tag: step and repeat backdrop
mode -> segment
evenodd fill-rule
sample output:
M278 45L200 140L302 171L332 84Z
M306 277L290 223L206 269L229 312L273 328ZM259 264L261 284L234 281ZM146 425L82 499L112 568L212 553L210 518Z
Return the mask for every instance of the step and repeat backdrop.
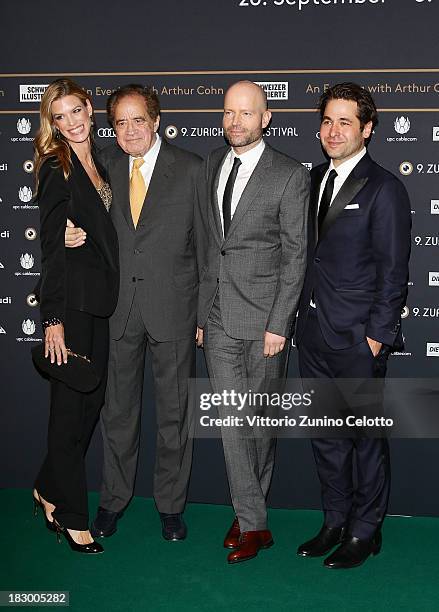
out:
M106 121L105 106L108 95L121 85L134 82L153 86L160 98L162 107L160 132L169 142L203 155L224 144L221 117L224 92L237 79L251 79L265 88L273 118L264 138L274 147L296 158L310 169L324 160L319 139L319 119L315 109L320 94L330 85L347 80L358 82L372 93L379 109L379 120L369 150L373 158L403 180L411 199L413 227L408 302L402 313L405 349L390 358L389 376L404 378L437 377L439 370L439 75L436 29L439 8L435 1L421 0L238 0L207 3L191 0L182 4L168 0L157 7L147 7L135 2L127 23L117 16L117 7L110 2L106 12L73 16L58 5L55 32L49 31L46 18L56 3L47 2L47 16L26 1L22 27L27 33L17 48L18 25L7 2L0 39L9 52L1 53L4 59L15 53L0 75L0 342L2 389L2 430L0 486L30 487L44 450L48 397L47 384L33 371L29 349L43 338L34 288L40 276L39 225L38 205L34 198L33 139L39 126L38 105L46 86L58 76L70 76L91 94L97 119L96 140L100 148L115 142L115 134ZM439 495L429 490L431 477L439 458L439 441L433 440L392 440L394 473L391 512L439 514ZM319 507L318 483L307 440L283 440L279 443L277 467L270 500L273 505L287 507ZM196 443L190 498L195 501L229 503L220 441L201 440ZM136 493L150 496L154 448L154 406L149 372L145 378L142 450ZM88 456L90 489L99 487L101 459L100 435L97 430ZM289 376L297 376L296 354L293 348ZM199 352L199 376L206 376L203 355Z

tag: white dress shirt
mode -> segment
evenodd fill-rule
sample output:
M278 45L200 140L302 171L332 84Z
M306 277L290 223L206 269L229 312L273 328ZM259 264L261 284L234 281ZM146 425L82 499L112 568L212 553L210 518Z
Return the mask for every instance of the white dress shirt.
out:
M231 217L233 218L237 206L244 190L265 148L265 143L262 139L257 145L248 151L238 156L232 148L225 158L221 169L217 193L219 210L222 226L224 228L222 207L223 197L227 181L233 166L235 156L241 160L234 186L231 204Z
M152 147L147 152L143 157L145 163L139 168L141 172L147 189L151 180L157 159L160 150L161 142L161 137L156 133L156 140ZM132 170L135 157L129 155L129 176L131 177Z
M331 200L331 204L349 175L365 154L366 154L367 150L365 146L363 149L353 157L342 163L339 166L335 167L332 159L321 183L319 195L319 208L323 192L330 172L334 169L337 173L337 176L334 181L334 187Z

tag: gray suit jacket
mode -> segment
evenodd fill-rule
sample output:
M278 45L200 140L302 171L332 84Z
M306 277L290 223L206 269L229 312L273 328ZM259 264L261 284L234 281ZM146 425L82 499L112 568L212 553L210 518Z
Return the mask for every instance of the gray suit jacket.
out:
M120 291L116 309L110 320L110 333L112 338L118 339L123 335L135 292L140 296L141 314L150 335L157 341L167 341L181 339L195 334L199 271L202 265L206 232L198 192L198 181L202 160L196 155L178 148L163 140L137 227L133 225L129 200L129 157L115 144L101 152L101 159L107 170L113 193L111 216L118 235L120 263Z
M308 171L298 162L267 145L239 201L226 239L224 241L218 205L217 190L221 166L230 148L222 148L213 152L203 165L208 191L208 226L209 238L207 260L200 283L198 306L198 326L204 327L218 289L223 327L230 337L248 340L262 339L265 330L287 337L292 336L297 306L305 274L307 218L310 179Z

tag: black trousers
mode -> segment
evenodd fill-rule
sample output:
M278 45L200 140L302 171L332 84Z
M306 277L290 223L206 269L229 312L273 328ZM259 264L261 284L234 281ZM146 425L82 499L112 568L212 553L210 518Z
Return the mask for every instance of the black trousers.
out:
M347 526L349 533L358 538L369 539L381 525L386 513L390 489L390 466L388 441L384 438L360 438L329 439L321 438L311 440L321 487L322 502L325 518L325 524L330 527ZM307 323L299 347L299 364L300 374L304 379L321 378L384 378L386 371L389 347L384 346L379 355L374 357L366 340L355 346L340 350L331 349L324 340L315 310L310 307ZM354 475L354 464L357 468Z
M67 387L64 383L51 379L50 413L48 431L48 451L35 483L35 487L42 497L56 506L53 516L61 526L76 530L87 530L89 522L85 462L85 455L104 400L107 374L108 352L108 319L100 318L77 310L67 310L65 325L65 343L72 351L90 358L100 376L100 382L97 388L89 393L82 393Z

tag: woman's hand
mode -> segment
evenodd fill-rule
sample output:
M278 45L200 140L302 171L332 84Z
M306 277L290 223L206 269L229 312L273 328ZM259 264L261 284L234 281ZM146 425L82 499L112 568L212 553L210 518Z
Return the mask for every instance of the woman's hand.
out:
M64 329L63 324L55 324L47 327L45 331L45 355L46 359L50 354L50 359L51 363L55 363L55 359L58 365L65 363L67 363L67 351L64 340Z
M81 246L85 243L87 235L85 231L81 228L77 228L69 218L67 221L65 232L65 246L68 248L75 248Z
M196 344L199 348L203 347L204 339L204 329L197 327L195 341L196 339Z

